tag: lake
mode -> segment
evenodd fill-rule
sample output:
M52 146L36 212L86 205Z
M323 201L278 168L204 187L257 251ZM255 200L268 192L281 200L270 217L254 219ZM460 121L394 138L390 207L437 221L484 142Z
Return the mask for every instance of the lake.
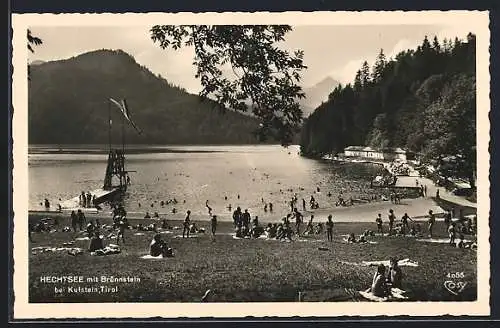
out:
M146 212L171 213L174 206L179 213L190 209L194 215L207 215L205 201L209 199L209 204L222 219L230 219L230 213L226 206L248 208L252 214L264 218L271 213L265 212L262 198L266 203L273 202L275 213L285 214L289 207L286 203L294 193L298 193L300 209L302 197L308 202L312 194L322 208L333 206L340 192L345 199L351 196L355 198L371 197L370 178L379 171L380 167L365 164L343 165L300 157L298 146L283 147L276 145L257 145L253 146L129 146L126 157L126 169L136 171L130 174L131 182L124 200L125 206L130 215L142 216ZM47 197L55 210L58 201L74 197L83 191L89 191L102 187L107 162L107 146L73 146L29 145L29 209L42 209L40 203ZM177 198L178 204L161 206L159 201L166 200ZM326 196L330 192L332 197Z

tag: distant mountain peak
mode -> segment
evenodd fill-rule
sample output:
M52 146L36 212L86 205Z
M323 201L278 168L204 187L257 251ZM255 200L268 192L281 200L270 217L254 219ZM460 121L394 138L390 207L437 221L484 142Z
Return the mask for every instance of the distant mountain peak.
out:
M326 77L315 84L309 87L303 88L305 95L306 93L306 98L301 100L300 102L304 116L305 117L309 116L320 104L328 99L328 95L332 92L334 88L338 86L341 83L330 76L326 76Z

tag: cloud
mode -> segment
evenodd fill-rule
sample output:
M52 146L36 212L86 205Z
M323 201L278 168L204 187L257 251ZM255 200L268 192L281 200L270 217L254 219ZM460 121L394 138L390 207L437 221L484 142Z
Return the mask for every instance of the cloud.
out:
M361 67L362 63L366 60L371 67L373 66L380 49L372 49L374 50L370 56L360 57L350 60L345 64L332 70L328 75L342 83L342 84L353 83L356 73ZM431 43L435 35L437 36L441 44L444 38L451 39L457 37L462 40L465 40L468 33L472 31L468 26L445 26L436 33L428 33L427 37ZM425 35L424 35L419 39L406 39L408 38L401 39L396 43L390 51L384 51L387 59L391 58L394 59L397 54L408 49L416 49L422 42Z

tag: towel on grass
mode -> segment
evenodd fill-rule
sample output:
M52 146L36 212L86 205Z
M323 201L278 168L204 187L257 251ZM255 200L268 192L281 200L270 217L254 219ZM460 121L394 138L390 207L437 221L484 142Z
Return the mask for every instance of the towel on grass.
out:
M359 294L370 301L381 302L399 300L404 300L409 298L404 295L402 295L406 292L402 290L397 288L391 288L391 295L384 297L379 297L374 295L370 292L363 291L359 291Z
M232 238L235 239L250 239L250 236L240 237L235 236L237 235L232 235Z
M183 237L182 235L177 235L172 238L196 238L199 236L195 235L191 235L191 234L188 236Z
M362 265L369 266L377 266L381 264L382 264L385 266L390 266L390 261L388 260L384 260L382 261L362 261ZM403 259L398 261L398 266L405 266L418 267L418 262L414 261L411 260L407 258L408 259Z
M134 233L134 235L138 236L142 236L146 234L142 233Z
M449 244L450 240L449 238L431 238L427 239L416 239L416 240L421 242L438 243ZM472 243L472 241L470 240L465 240L464 238L463 243ZM461 241L457 237L455 240L455 244L456 244Z
M165 230L167 231L160 231L160 234L173 234L173 232L171 231Z
M144 255L139 258L144 259L162 259L164 258L163 255L159 254L161 255L155 257L150 255L151 254L146 254L148 255Z
M114 244L109 244L109 245L103 248L104 249L99 249L95 251L90 253L91 255L100 256L108 255L117 254L121 253L121 250L119 246Z
M57 252L66 251L70 254L73 255L83 254L83 250L82 248L74 247L60 247L42 246L38 246L40 247L36 247L32 248L32 254L35 255L39 253L53 252Z
M359 240L355 242L351 242L346 238L344 238L343 241L344 243L353 244L378 244L378 242L374 241L367 240L363 242L360 242Z

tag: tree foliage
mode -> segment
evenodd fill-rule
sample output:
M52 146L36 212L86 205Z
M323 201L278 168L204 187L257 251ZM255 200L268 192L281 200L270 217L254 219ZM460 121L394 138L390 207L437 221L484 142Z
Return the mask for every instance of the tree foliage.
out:
M301 141L301 152L307 156L320 156L324 154L340 152L348 145L361 145L366 144L377 147L395 146L402 147L421 154L424 158L438 160L449 156L459 158L454 171L457 175L471 179L476 163L476 95L475 68L475 35L469 34L466 40L444 40L440 43L437 38L433 38L432 45L426 37L417 49L399 52L394 59L387 59L381 50L371 71L368 63L364 62L354 77L354 87L347 86L334 89L328 101L320 106L306 121L302 130Z
M306 68L303 63L303 51L297 50L292 54L279 48L279 43L283 41L286 33L290 32L292 27L283 25L259 25L255 26L223 25L212 26L204 25L183 25L179 26L158 25L151 27L151 39L163 49L178 49L182 47L194 47L194 64L197 70L195 78L199 79L203 88L200 95L205 98L212 98L223 107L247 112L250 108L254 115L261 120L260 134L264 137L274 132L285 146L291 142L294 134L299 131L302 115L298 100L305 97L299 84L301 71Z
M34 53L34 51L33 46L37 46L42 45L43 41L39 38L33 35L30 29L28 29L27 32L27 47L30 52ZM30 66L28 66L28 79L30 79Z
M27 44L28 50L29 50L33 53L34 51L33 46L37 46L42 44L43 43L41 39L35 36L33 36L31 30L28 29L27 32L27 39L28 43Z

